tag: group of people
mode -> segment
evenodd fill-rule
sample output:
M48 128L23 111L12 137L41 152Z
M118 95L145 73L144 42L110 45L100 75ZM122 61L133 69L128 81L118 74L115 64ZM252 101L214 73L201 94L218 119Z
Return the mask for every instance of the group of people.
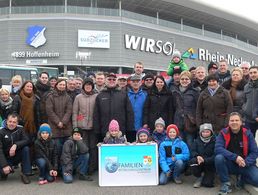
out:
M40 73L38 81L34 84L31 80L23 82L18 74L11 80L12 88L10 92L2 87L0 91L0 97L2 128L0 132L0 171L2 179L7 179L8 174L13 173L15 165L21 162L22 166L21 178L24 183L30 183L29 177L32 173L31 164L37 165L40 171L39 184L43 184L53 181L56 176L62 176L65 183L72 183L75 169L79 167L79 179L88 181L93 180L90 176L98 167L97 143L109 144L124 143L146 143L152 141L156 142L159 148L160 184L166 184L171 177L176 183L182 183L181 174L184 170L191 171L198 178L194 185L196 187L205 186L210 187L214 185L215 169L219 175L222 184L220 194L227 194L231 190L228 174L234 173L238 175L238 186L242 187L245 182L258 186L257 176L258 172L255 161L258 156L257 146L254 140L255 133L258 128L258 67L245 62L230 72L226 60L221 60L218 64L211 62L208 66L208 75L204 66L188 68L181 56L180 52L173 51L167 74L172 77L167 81L163 76L149 73L143 73L144 67L140 61L134 65L134 73L127 78L123 76L118 77L113 73L89 73L84 79L78 78L61 79L50 78L47 72Z

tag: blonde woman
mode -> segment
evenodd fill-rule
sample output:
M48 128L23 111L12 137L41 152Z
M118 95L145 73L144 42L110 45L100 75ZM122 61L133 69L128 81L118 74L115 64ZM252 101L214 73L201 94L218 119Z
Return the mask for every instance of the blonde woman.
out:
M12 98L16 97L14 96L17 95L19 90L20 90L21 87L23 82L22 81L22 77L20 75L17 75L13 76L10 83L11 85L11 94L10 94Z
M6 89L2 88L0 90L0 115L2 120L8 119L7 118L8 114L12 113L11 112L12 104L13 100L10 96L10 92Z

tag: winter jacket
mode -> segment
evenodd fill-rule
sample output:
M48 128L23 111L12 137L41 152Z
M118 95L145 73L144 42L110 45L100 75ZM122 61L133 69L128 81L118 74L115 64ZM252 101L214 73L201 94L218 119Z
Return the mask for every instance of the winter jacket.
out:
M93 117L95 102L97 95L97 93L94 93L89 95L85 93L86 92L82 90L81 94L77 95L74 101L73 106L73 116L72 114L73 127L79 127L85 130L89 130L93 129Z
M104 137L107 131L109 123L113 119L117 120L119 124L121 130L123 134L127 131L133 131L134 127L133 128L134 120L134 116L132 108L131 103L126 93L116 88L105 88L97 95L96 100L94 111L94 123L93 121L94 129L95 133L100 134Z
M236 112L240 112L238 113L243 114L242 107L244 99L244 86L248 83L243 79L242 79L236 88L236 97L234 101L232 98L233 106L233 111ZM231 85L232 79L230 78L229 80L225 81L222 85L223 87L229 91L232 87Z
M257 123L255 119L258 117L258 80L255 81L257 82L254 82L251 80L245 85L244 90L244 104L242 108L243 108L244 117L247 122L252 123Z
M204 123L211 123L213 127L215 135L216 134L218 134L220 130L226 126L227 126L228 122L228 117L229 115L232 111L233 106L231 98L227 90L220 86L217 90L214 96L211 96L210 93L207 88L200 94L197 105L196 116L196 121L198 126L199 126Z
M167 74L170 76L173 76L174 67L177 66L181 67L181 69L182 71L189 70L189 68L186 64L182 58L178 63L174 63L173 61L170 61L168 68Z
M77 159L79 156L80 155L88 153L88 148L82 139L78 141L72 139L74 138L71 137L64 143L61 158L61 164L64 168L63 172L72 174L73 172L73 161Z
M194 142L191 148L191 162L196 163L197 163L197 158L195 157L199 156L203 157L204 161L205 164L209 164L213 165L214 164L215 156L214 147L215 149L215 140L216 142L215 136L212 136L210 141L207 143L203 142L199 136Z
M66 137L71 135L72 129L71 114L72 116L72 101L70 97L66 92L67 91L60 92L60 91L55 90L50 93L46 101L46 110L48 117L48 124L51 126L53 138ZM64 127L60 129L57 125L58 125L59 121L63 123Z
M207 80L204 80L201 84L198 80L194 80L192 83L192 86L197 89L201 92L208 87L208 83Z
M25 146L29 145L30 141L23 128L19 127L17 127L13 130L9 130L7 127L0 130L0 166L1 168L7 166L8 164L7 159L10 158L9 153L10 149L14 143L15 144L17 145L16 154L21 152L21 149Z
M2 119L2 120L7 119L7 117L12 111L12 104L13 100L10 96L7 102L2 102L4 101L0 100L0 115Z
M146 91L145 93L141 88L136 94L131 88L128 93L128 96L132 106L134 114L134 130L136 131L142 127L143 125L143 109L144 105L147 95Z
M243 145L243 153L245 157L244 159L245 159L246 166L251 166L256 164L256 158L258 158L258 150L256 142L250 130L249 130L245 128L241 127L242 128L243 136L243 143L240 145ZM224 156L227 159L235 162L238 155L234 153L233 153L227 149L228 145L230 141L230 128L228 127L223 129L222 129L220 133L217 137L215 147L215 153L216 155L220 154Z
M41 158L45 159L47 166L49 170L57 170L58 168L58 158L57 147L54 140L50 139L46 140L44 140L41 138L40 138L36 140L34 145L35 147L35 159Z
M225 74L221 74L219 71L216 73L219 78L219 84L221 84L226 81L230 79L231 77L230 71L228 69L227 72Z
M150 130L156 129L155 128L155 122L158 118L162 117L166 124L168 124L172 123L174 110L173 105L172 93L168 90L164 88L163 90L159 92L154 88L153 88L151 92L147 97L144 105L143 118L143 124L147 124Z
M123 144L127 141L126 140L124 136L122 136L122 132L120 130L117 137L112 137L110 133L108 132L107 131L106 136L103 141L103 144Z
M152 139L158 144L159 147L160 145L166 138L166 133L164 129L163 133L158 133L158 132L154 130L152 135Z
M189 150L185 142L182 141L181 138L177 137L173 142L171 139L167 138L160 144L159 151L159 161L162 171L166 173L170 171L170 166L174 166L176 161L179 160L181 160L185 162L189 160L190 154ZM175 157L175 161L172 161L172 157Z
M196 89L192 87L191 83L184 92L182 92L178 89L173 91L172 96L173 94L173 103L175 108L174 121L174 122L180 130L185 130L190 132L194 130L187 129L185 129L186 127L185 122L191 118L192 122L192 126L195 126L196 124L196 109L199 96L199 90Z

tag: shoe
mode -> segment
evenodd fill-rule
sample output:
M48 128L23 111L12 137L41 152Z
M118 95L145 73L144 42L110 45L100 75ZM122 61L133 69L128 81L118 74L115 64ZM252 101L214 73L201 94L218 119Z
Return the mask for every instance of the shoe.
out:
M196 178L198 179L194 182L193 187L196 188L200 188L201 186L201 184L203 177L198 177L200 178Z
M90 176L82 174L79 175L79 180L89 181L93 181L93 180Z
M48 183L48 181L43 179L44 178L40 178L38 182L39 185L43 185Z
M237 176L237 177L235 185L235 188L238 190L240 190L244 188L244 181L242 179L241 175Z
M22 182L25 184L29 184L31 182L29 176L25 175L26 174L21 173L21 176L20 174Z
M183 183L181 179L182 178L176 177L178 178L174 178L174 182L177 184L182 184Z
M2 181L6 181L8 177L8 175L2 174L1 175L0 181L1 180Z
M231 186L230 182L224 182L226 183L222 183L220 190L218 194L219 195L226 195L231 192L232 192Z

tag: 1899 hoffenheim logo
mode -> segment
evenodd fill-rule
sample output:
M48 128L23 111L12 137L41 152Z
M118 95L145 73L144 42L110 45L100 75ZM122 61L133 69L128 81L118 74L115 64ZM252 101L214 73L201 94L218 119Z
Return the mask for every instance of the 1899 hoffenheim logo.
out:
M118 169L119 168L118 157L106 157L105 160L105 170L110 173L115 173Z
M26 42L27 44L36 48L38 48L40 46L44 45L46 43L46 39L44 35L44 33L46 29L46 27L42 26L34 25L36 26L31 26L27 29L28 33L28 38L27 36Z

